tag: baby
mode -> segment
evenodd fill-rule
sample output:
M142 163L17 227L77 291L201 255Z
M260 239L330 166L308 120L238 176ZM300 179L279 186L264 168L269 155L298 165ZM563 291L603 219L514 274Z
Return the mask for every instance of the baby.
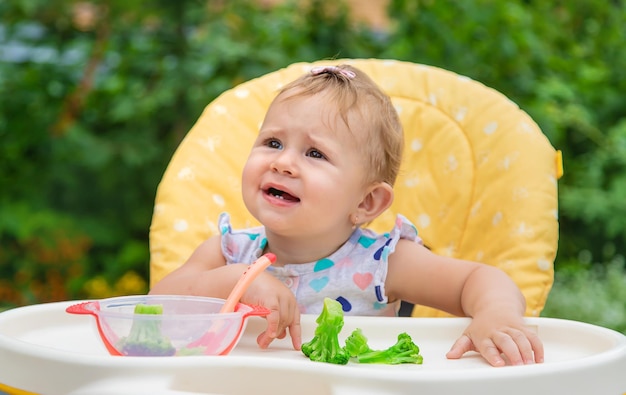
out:
M400 214L389 233L377 234L363 227L389 208L394 198L393 186L399 170L403 148L403 132L398 116L390 100L366 74L348 65L316 67L283 88L271 104L243 170L242 193L246 207L263 226L244 230L232 230L227 213L218 218L221 234L210 238L200 245L184 265L171 273L152 288L151 294L186 294L225 298L248 265L264 253L271 252L277 256L277 262L258 277L242 297L242 302L270 308L266 330L257 337L258 346L265 348L276 338L283 338L289 333L294 348L299 350L301 343L300 313L319 314L325 296L341 302L346 315L396 315L401 300L433 307L455 315L472 317L471 323L446 355L455 360L469 351L478 351L493 367L506 365L503 355L514 365L543 362L543 346L537 335L524 325L525 298L506 273L492 266L436 255L423 246L414 226Z

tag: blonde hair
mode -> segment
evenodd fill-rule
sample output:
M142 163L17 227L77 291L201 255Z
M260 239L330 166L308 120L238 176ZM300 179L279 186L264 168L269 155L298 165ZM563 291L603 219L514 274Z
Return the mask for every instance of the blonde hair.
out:
M397 113L388 95L383 92L370 77L356 68L349 65L339 65L313 69L311 73L306 74L288 84L281 89L279 96L285 95L289 98L313 95L322 92L328 94L329 106L337 111L355 137L359 139L358 147L367 157L366 165L369 169L366 181L371 182L383 181L393 186L398 174L402 157L404 140L402 127ZM361 121L366 130L353 130L350 126L348 115L354 111Z

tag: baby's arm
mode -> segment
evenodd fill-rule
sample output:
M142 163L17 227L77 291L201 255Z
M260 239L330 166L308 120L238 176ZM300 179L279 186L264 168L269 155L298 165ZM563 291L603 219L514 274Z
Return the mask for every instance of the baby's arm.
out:
M245 265L227 265L221 251L220 238L216 236L208 239L198 247L184 264L170 273L152 287L150 294L173 294L205 296L221 298L226 298L239 277L245 270Z
M468 316L474 318L461 337L456 341L446 356L452 359L459 358L468 351L478 351L492 366L502 366L506 363L500 354L504 354L513 365L543 361L543 346L537 335L525 325L523 318L525 307L525 299L513 281L502 271L494 267L474 262L455 259L437 255L420 245L401 239L391 255L386 286L389 300L401 299L414 303L433 307L460 316Z
M173 271L152 287L149 294L169 294L192 295L214 297L225 299L249 265L245 264L233 264L227 265L221 251L219 236L215 236L202 243L194 252L184 265ZM284 338L288 329L295 349L299 349L301 344L300 314L293 293L278 280L267 272L262 272L252 283L242 297L241 302L249 304L264 306L271 311L267 318L267 328L257 339L259 346L266 349L275 338Z

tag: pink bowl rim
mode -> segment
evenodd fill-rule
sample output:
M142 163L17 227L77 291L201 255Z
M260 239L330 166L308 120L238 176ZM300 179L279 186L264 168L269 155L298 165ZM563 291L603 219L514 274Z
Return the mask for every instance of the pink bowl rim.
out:
M121 305L131 305L141 303L158 303L159 300L166 301L188 301L201 302L209 304L217 304L222 305L226 299L198 296L174 295L131 295L129 296L121 296L102 299L96 301L99 307L93 309L93 313L100 318L117 318L130 319L137 318L137 314L102 310L99 308L112 307L118 304ZM202 313L174 314L169 313L162 315L141 315L141 319L154 320L191 320L214 319L217 317L225 319L230 319L234 318L241 319L243 315L253 310L253 308L240 302L237 307L237 311L230 313Z

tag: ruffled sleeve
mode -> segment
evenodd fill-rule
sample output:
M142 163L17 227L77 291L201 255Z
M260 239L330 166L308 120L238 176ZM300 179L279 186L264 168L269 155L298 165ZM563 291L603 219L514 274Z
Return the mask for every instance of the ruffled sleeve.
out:
M221 250L227 264L236 263L251 263L259 257L260 257L267 244L264 229L261 227L250 228L245 230L233 230L231 225L229 213L221 213L218 219L218 226L221 236Z

